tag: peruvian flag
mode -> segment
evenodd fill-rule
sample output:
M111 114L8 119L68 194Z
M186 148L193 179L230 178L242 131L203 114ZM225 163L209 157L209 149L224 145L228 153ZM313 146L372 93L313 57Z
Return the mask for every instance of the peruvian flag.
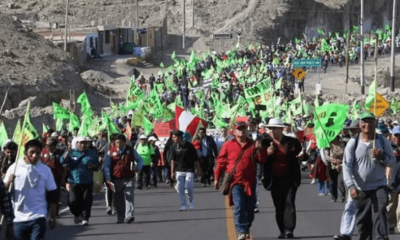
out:
M198 129L203 127L207 127L207 125L206 121L181 108L177 106L176 105L175 118L176 128L184 132L187 131L191 134L192 138L197 133Z

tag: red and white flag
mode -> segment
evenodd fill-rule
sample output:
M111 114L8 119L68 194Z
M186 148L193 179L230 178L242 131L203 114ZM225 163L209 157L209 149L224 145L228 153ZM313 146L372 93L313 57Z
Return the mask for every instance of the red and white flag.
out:
M203 127L207 127L207 125L206 121L181 108L177 106L176 108L175 115L176 126L179 130L184 132L187 131L191 134L192 138L197 133L198 129Z

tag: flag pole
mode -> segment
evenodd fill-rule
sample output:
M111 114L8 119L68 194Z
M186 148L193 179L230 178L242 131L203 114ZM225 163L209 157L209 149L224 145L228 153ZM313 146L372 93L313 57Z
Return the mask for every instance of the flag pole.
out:
M375 78L375 85L374 100L374 115L376 119L376 96L377 86L377 82ZM373 126L375 130L374 131L373 147L373 150L376 146L376 141L375 143L376 135L376 126Z

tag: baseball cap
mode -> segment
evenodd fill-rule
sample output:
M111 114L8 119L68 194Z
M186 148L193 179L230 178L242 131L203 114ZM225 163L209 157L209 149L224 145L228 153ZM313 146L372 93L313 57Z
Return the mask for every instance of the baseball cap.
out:
M397 126L393 128L392 133L394 135L400 135L400 126Z
M373 113L369 112L365 112L360 115L360 120L366 119L369 118L376 119L375 115Z
M244 122L236 122L234 128L237 129L244 127L245 129L247 126L248 125Z

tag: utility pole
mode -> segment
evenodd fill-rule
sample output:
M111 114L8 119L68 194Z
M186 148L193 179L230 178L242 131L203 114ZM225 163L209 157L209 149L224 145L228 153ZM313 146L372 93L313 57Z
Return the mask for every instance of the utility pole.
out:
M139 10L138 12L139 8L139 4L138 1L140 0L136 0L136 36L137 42L136 40L136 45L139 45L139 33L138 35L139 31Z
M194 23L195 25L194 20L194 13L195 15L194 6L194 0L192 0L192 28L194 28Z
M186 25L185 27L186 19L185 4L185 0L182 0L183 16L183 31L182 36L183 34L182 38L183 36L182 43L182 48L185 49L185 31Z
M66 0L66 8L65 23L65 29L64 33L65 37L64 42L64 51L67 51L67 40L68 42L67 37L68 24L68 20L69 4L69 0Z
M361 93L363 95L365 95L365 91L364 72L364 25L363 27L364 19L364 0L361 0L361 12L360 21L361 39L360 52L360 56L361 70L360 75Z
M391 80L391 91L394 92L395 90L395 53L396 47L395 42L395 38L396 28L395 30L396 22L396 0L393 0L393 11L392 28L392 32L391 41L392 39L391 46L391 76L390 74Z
M347 88L349 76L349 53L350 43L351 33L350 31L346 39L346 79L345 90L345 94L347 94Z

